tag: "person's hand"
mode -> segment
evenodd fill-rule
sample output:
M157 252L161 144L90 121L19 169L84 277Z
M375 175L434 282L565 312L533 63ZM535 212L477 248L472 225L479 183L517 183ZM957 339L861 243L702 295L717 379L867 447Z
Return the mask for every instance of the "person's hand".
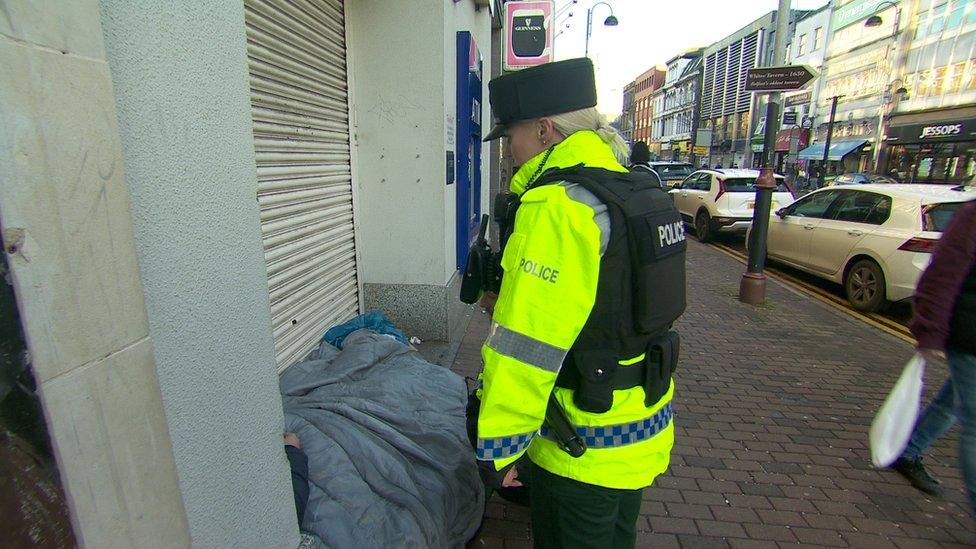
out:
M916 350L922 355L926 362L931 362L937 359L945 359L946 355L943 350L935 349L920 349Z
M520 487L524 485L518 480L518 472L516 467L512 466L509 470L504 477L502 482L502 486L507 488L516 487Z
M486 292L479 301L479 305L484 309L485 309L490 316L493 315L494 308L498 298L498 294L490 292Z
M286 446L292 446L300 449L301 447L300 439L298 437L295 433L285 432L283 436L283 441Z

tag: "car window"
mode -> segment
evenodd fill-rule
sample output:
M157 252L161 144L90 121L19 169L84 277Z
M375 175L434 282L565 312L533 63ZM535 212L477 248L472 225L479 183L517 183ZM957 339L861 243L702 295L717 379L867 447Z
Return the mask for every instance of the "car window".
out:
M841 191L828 210L826 218L842 221L880 225L888 219L891 208L891 198L875 193L860 191Z
M882 175L872 175L869 181L873 184L888 184L897 183L897 181L889 177Z
M845 176L844 175L837 177L835 181L838 184L842 184L849 183L853 181L853 177L849 176Z
M712 183L712 175L707 173L703 174L700 174L696 187L697 190L704 191L710 191Z
M676 178L688 176L692 171L692 167L689 165L657 165L653 167L663 178Z
M693 190L698 190L702 189L702 179L708 177L708 174L697 173L699 174L694 174L687 178L682 185L682 189Z
M757 178L751 177L739 177L735 178L728 178L724 180L724 183L726 192L755 192L756 190L755 183ZM788 192L784 180L777 178L775 192Z
M944 232L954 214L966 204L965 202L951 202L928 205L923 210L923 230L928 231Z
M831 204L837 196L837 191L826 191L822 192L813 193L799 200L790 207L789 214L800 217L815 218L823 218Z

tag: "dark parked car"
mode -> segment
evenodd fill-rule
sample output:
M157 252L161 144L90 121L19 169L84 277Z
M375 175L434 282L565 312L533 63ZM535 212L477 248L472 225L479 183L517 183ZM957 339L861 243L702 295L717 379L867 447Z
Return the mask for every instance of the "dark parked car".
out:
M695 170L692 164L684 162L665 162L660 161L649 163L650 167L656 172L664 184L666 188L672 187L677 183L683 180Z

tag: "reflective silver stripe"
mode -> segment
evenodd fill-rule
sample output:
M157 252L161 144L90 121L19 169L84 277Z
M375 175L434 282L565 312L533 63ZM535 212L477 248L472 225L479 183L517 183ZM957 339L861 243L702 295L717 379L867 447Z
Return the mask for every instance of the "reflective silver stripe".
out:
M486 345L498 353L547 371L558 372L569 350L559 348L506 328L497 323L493 323Z
M601 258L605 253L609 242L611 229L609 216L607 206L602 202L591 192L582 186L576 183L563 182L562 184L566 190L567 196L571 199L591 207L594 212L594 221L600 230L600 252Z

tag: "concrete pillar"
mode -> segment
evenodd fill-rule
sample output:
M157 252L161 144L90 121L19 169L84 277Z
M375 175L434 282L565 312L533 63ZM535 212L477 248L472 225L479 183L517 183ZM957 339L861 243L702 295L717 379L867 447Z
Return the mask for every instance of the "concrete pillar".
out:
M58 1L1 0L0 5L0 165L0 223L26 338L77 540L85 547L186 547L190 542L162 401L134 243L129 201L110 75L96 0Z
M194 547L294 547L299 539L289 476L281 439L283 420L276 374L267 281L256 196L257 184L251 122L243 3L238 0L173 0L165 2L100 1L106 56L111 69L135 236L156 363L188 525Z

